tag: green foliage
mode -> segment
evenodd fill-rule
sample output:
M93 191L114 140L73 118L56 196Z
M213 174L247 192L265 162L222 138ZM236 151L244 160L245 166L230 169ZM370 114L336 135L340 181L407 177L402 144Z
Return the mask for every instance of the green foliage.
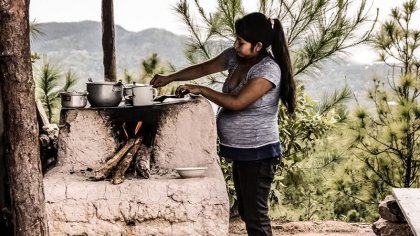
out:
M224 159L221 159L221 167L225 180L227 190L229 198L230 207L232 208L234 205L236 201L236 192L234 186L233 178L231 174L232 172L232 162L229 162Z
M46 34L41 30L40 24L34 19L29 25L30 29L30 34L31 40L37 39Z
M122 81L127 84L130 84L136 81L134 81L134 76L126 69L124 69L123 79Z
M263 0L258 2L258 10L271 17L279 18L283 24L292 54L294 70L296 75L303 73L309 73L314 69L319 68L322 61L340 53L347 49L362 43L368 39L374 25L373 23L361 36L359 29L370 21L367 15L365 0L361 1L354 12L348 9L355 7L350 0L335 1L319 0L289 0L285 1ZM180 0L174 9L190 31L190 36L187 43L186 56L190 63L194 64L212 58L223 50L228 45L232 45L234 37L234 21L246 13L240 0L233 1L219 0L215 12L206 12L197 1L192 1L199 17L194 17L188 0ZM213 75L208 77L210 83L220 83L220 79L221 75Z
M419 60L418 56L420 35L419 31L411 28L411 19L416 10L416 1L412 0L406 2L399 8L392 9L391 18L382 25L381 29L374 37L372 43L379 53L381 60L394 68L400 68L401 75L394 75L386 80L374 76L372 88L369 92L369 97L374 105L374 114L368 114L359 110L355 115L353 122L348 125L354 136L352 147L356 157L363 161L368 169L382 181L386 184L387 188L394 187L420 187L420 143L418 139L420 135L419 106L418 100L420 85Z
M50 123L53 116L53 110L59 106L59 91L58 87L60 76L58 69L52 66L48 63L45 63L40 70L39 74L36 78L36 98L41 100L42 104L46 107L46 112Z
M371 92L372 100L375 105L375 114L370 114L363 110L358 110L349 126L354 135L352 146L356 157L364 161L367 166L390 187L416 187L420 186L419 179L420 175L419 168L419 150L420 144L418 140L420 127L419 117L417 113L419 105L416 99L402 95L399 91L408 91L413 92L418 88L412 87L400 87L388 91L377 81ZM404 79L404 74L399 81Z
M339 219L350 221L364 221L371 222L377 220L378 216L377 206L391 191L391 187L419 187L419 166L419 129L420 125L418 112L419 80L418 59L415 52L418 48L418 31L410 29L410 21L415 10L415 1L407 1L400 9L396 8L391 11L391 19L382 25L381 30L372 38L372 44L377 50L381 60L401 73L397 75L393 74L388 78L372 77L372 86L368 93L373 108L358 107L353 112L347 123L343 133L337 135L335 139L343 140L343 145L345 160L339 163L341 167L332 175L331 192L336 194L334 205L334 215Z
M58 112L61 107L60 98L59 93L63 91L68 91L75 86L79 78L75 72L70 69L65 73L63 79L62 73L59 68L45 61L42 66L38 70L35 76L35 82L36 86L35 91L35 95L36 99L40 100L46 109L46 113L50 122L58 123ZM41 25L34 20L30 24L30 30L31 40L37 39L41 36L45 35L40 26ZM40 55L36 53L31 53L31 59L32 63L40 59Z
M420 35L420 31L414 28L412 20L414 15L418 9L416 5L417 4L416 0L410 0L403 3L401 7L396 7L391 10L390 19L383 24L382 23L381 29L375 36L372 42L372 44L379 54L379 59L384 62L390 65L394 64L401 68L404 74L415 73L418 75L420 63L418 57Z
M41 36L45 35L43 31L42 31L40 26L39 23L37 23L35 19L30 23L29 28L30 26L30 37L31 41L35 39L37 39ZM31 53L31 61L33 64L36 60L40 59L40 57L37 53Z
M36 99L40 99L43 105L46 109L46 113L50 122L58 123L58 112L61 107L60 98L60 92L64 91L68 91L77 83L78 77L73 71L69 70L65 73L64 78L58 68L47 62L42 65L35 77L36 87Z
M279 126L280 138L283 144L283 162L281 171L278 172L272 186L272 191L270 195L270 201L272 210L271 217L287 220L320 220L333 218L333 205L330 204L331 198L326 198L330 191L331 187L319 184L326 182L332 174L334 169L332 167L342 160L341 155L332 149L328 135L331 135L338 124L338 122L346 119L346 112L337 106L349 98L349 94L346 89L340 92L336 91L335 94L340 94L343 96L331 96L327 104L336 104L330 107L329 112L324 108L330 105L320 105L306 96L303 96L303 91L301 87L298 88L299 93L297 110L294 115L290 116L283 107L279 113ZM331 174L325 174L330 170Z
M65 73L64 77L64 81L65 79L64 85L62 89L62 91L70 91L71 88L75 86L78 80L79 79L77 74L73 71L70 69Z
M161 63L160 59L156 53L153 53L150 57L146 58L141 62L142 68L142 74L140 78L140 82L143 83L145 83L149 81L155 74L159 74L164 73L165 69L160 65Z
M148 83L152 78L155 74L162 74L176 71L176 69L174 65L169 63L168 65L162 65L162 63L156 52L149 57L143 60L142 61L143 74L140 79L140 82L144 83ZM179 84L175 83L171 83L171 84L167 86L162 88L158 88L158 94L175 94L175 91Z
M141 61L141 71L139 79L135 80L133 75L129 73L127 69L124 70L123 81L126 83L140 82L138 83L148 84L155 74L162 74L170 72L177 71L174 65L169 63L168 66L164 64L156 53L153 53L152 55L146 58ZM178 84L174 83L162 88L158 88L158 94L174 94Z

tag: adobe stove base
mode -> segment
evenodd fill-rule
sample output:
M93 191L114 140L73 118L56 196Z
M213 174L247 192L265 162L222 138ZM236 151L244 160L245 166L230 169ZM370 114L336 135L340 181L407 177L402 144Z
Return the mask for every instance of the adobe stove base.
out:
M187 102L147 107L103 109L74 109L62 110L61 122L65 126L60 130L58 164L44 176L44 186L47 215L50 235L228 235L229 215L229 204L224 179L219 164L216 148L216 134L214 114L209 103L204 98L196 98ZM107 158L116 152L118 144L111 124L119 119L135 119L142 117L143 125L151 125L157 118L153 150L154 167L172 175L152 175L148 180L136 177L128 178L121 184L115 186L108 181L92 181L88 179L94 169L98 168ZM174 168L188 166L208 166L205 177L182 179L172 172Z

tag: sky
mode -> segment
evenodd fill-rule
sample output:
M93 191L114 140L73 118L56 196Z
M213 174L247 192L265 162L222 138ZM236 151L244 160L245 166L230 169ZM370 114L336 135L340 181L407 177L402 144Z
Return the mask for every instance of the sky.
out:
M174 5L180 0L114 0L114 23L121 26L126 30L135 32L150 28L162 28L177 34L187 34L187 30L173 10ZM74 22L86 20L101 21L101 0L30 0L30 19L35 20L39 23L52 22ZM379 8L379 19L384 20L392 7L399 6L406 0L368 0L368 5L372 4L372 13L374 13L376 8ZM373 60L374 54L369 54L369 50L362 49L357 51L367 55L352 55L353 57L357 56L357 60L361 60L369 61ZM245 10L249 12L257 10L256 0L243 0ZM217 0L201 0L200 3L206 10L215 8ZM361 0L352 0L356 2ZM420 18L416 19L420 22ZM420 15L419 11L417 15Z
M185 34L186 31L180 20L176 15L173 9L178 0L114 0L114 23L121 26L126 30L135 32L150 28L162 28L178 34ZM38 23L51 22L69 22L86 20L101 21L101 0L31 0L30 5L30 20L36 19ZM205 8L214 8L216 1L202 1Z

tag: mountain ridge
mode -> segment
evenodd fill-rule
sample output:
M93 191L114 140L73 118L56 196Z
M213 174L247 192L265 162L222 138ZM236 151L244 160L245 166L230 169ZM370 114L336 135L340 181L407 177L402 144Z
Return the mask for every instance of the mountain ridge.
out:
M40 29L45 35L31 40L31 50L41 55L45 59L36 61L35 66L39 67L45 60L57 65L65 71L69 69L77 73L80 79L76 89L85 90L85 83L89 77L96 81L103 80L102 35L102 26L100 22L90 21L82 21L80 22L59 22L39 23ZM115 25L115 39L116 55L117 77L122 78L125 68L136 78L140 76L141 61L156 52L162 62L172 64L179 69L188 65L183 53L187 36L177 35L164 29L152 28L136 32L129 31L118 25ZM358 63L338 57L333 57L321 64L321 69L311 74L301 75L296 78L304 84L307 94L320 101L325 94L341 88L346 84L350 87L357 96L365 96L367 90L370 86L370 77L376 74L386 79L389 73L384 64L372 63L367 65Z
M69 22L61 23L55 22L38 24L43 35L31 40L31 51L41 55L44 60L38 60L36 64L38 67L45 61L50 62L66 70L71 69L79 74L82 84L90 77L96 80L102 80L103 77L102 26L100 22L90 21L83 21L79 22ZM115 41L116 55L117 77L121 77L125 69L136 75L140 73L141 61L156 52L163 63L170 63L179 68L186 66L187 62L183 55L183 45L186 38L162 29L152 28L137 32L128 31L117 25L115 27Z

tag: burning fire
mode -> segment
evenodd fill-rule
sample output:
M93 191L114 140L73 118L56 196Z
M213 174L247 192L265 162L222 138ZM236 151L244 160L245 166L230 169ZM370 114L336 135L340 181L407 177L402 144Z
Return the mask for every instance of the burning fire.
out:
M138 121L136 125L134 135L136 135L140 129L142 125L142 121Z
M126 139L129 139L130 137L127 130L127 124L125 121L122 125L122 126ZM134 136L136 136L142 125L142 121L138 121L134 130Z

